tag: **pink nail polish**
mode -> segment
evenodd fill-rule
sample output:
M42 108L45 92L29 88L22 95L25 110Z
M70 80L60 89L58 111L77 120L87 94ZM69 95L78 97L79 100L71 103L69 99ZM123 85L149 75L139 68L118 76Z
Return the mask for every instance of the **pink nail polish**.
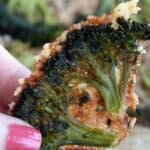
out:
M40 149L41 141L41 135L39 131L33 128L28 127L24 126L16 125L11 125L9 128L9 130L7 140L7 150L38 150Z

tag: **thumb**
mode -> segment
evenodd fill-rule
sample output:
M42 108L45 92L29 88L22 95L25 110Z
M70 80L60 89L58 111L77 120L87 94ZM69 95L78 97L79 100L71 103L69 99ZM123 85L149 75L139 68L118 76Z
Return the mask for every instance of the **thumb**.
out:
M41 141L41 135L39 131L35 129L31 126L25 122L19 119L5 115L0 113L0 146L0 150L38 150L40 149Z

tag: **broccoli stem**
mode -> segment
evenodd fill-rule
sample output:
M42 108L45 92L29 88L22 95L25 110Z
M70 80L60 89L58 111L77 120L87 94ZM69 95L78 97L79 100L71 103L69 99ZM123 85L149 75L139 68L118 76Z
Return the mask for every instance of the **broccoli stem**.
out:
M59 148L60 146L67 145L80 145L91 146L102 147L110 147L115 146L118 142L118 137L116 133L114 132L109 132L105 130L94 129L81 124L73 119L74 118L68 117L66 119L69 125L69 127L64 134L57 139L53 144L50 144L50 146L51 150L55 150Z
M107 111L113 114L119 114L120 111L122 107L122 103L121 96L119 94L119 89L117 83L117 81L115 73L115 64L112 58L111 57L111 62L107 62L105 65L104 62L101 62L97 60L96 56L93 56L89 53L87 56L91 66L95 74L96 78L96 80L92 82L102 95L106 104Z

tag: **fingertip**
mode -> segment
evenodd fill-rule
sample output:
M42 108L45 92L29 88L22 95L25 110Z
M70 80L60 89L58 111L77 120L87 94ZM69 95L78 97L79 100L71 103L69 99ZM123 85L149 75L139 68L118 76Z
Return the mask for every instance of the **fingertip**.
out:
M0 144L0 149L3 150L15 150L19 149L24 150L39 150L41 145L42 137L40 132L22 120L9 116L5 115L0 113L0 133L1 137Z
M29 76L30 76L30 70L25 67L25 66L20 63L11 55L8 52L5 48L0 45L0 65L1 63L0 72L0 98L1 96L0 103L6 106L3 107L7 107L8 103L13 99L13 94L15 90L18 85L18 82L19 78L25 78Z

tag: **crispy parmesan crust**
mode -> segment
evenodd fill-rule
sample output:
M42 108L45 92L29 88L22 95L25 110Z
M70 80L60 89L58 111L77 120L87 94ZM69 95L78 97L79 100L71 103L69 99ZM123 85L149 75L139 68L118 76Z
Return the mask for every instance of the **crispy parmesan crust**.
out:
M101 97L96 90L89 87L89 93L91 93L91 98L92 100L86 103L83 107L79 107L79 106L74 104L69 107L69 111L73 116L73 117L81 122L86 125L93 128L106 129L110 128L114 131L118 132L120 137L120 141L129 134L131 127L132 129L135 123L136 119L136 118L129 117L125 112L123 113L124 115L117 118L115 118L112 116L105 110L101 112L96 112L94 108L100 104L105 105L98 100L102 98ZM41 69L43 65L49 58L53 58L57 53L61 52L63 43L67 40L66 39L67 33L72 32L72 31L77 29L81 29L81 27L89 25L95 25L95 26L103 24L111 24L114 18L114 13L113 13L109 15L104 15L101 17L89 16L86 21L80 22L82 23L75 24L61 34L54 42L45 44L42 51L40 55L36 57L35 71L32 73L30 77L26 79L22 79L19 81L20 85L16 90L14 94L15 98L14 102L8 106L10 106L9 114L12 114L15 104L19 99L20 95L24 89L26 89L27 84L29 84L33 86L33 87L36 86L36 81L40 80L43 76L44 75L42 69ZM135 110L138 103L138 99L137 96L134 91L134 88L136 80L136 70L137 66L136 65L132 71L132 72L128 82L127 91L124 102L124 110L128 107L134 108ZM99 148L80 146L66 146L59 148L62 150L103 150L103 148ZM141 56L139 56L137 61L141 61ZM111 120L111 122L107 121Z

